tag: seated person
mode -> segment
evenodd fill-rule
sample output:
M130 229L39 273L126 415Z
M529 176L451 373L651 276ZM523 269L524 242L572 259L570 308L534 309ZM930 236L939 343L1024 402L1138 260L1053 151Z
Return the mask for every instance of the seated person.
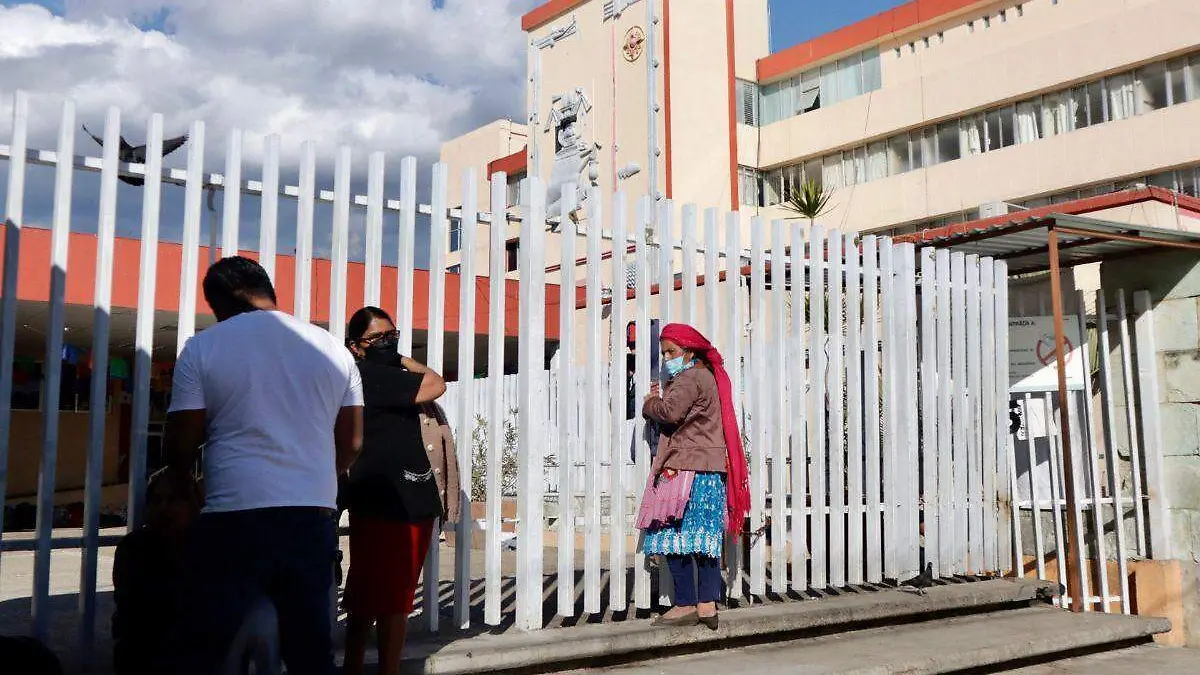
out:
M201 499L197 486L173 484L161 472L151 478L147 487L146 524L124 537L116 548L113 576L116 610L113 617L114 667L117 675L156 675L169 673L170 642L179 611L179 584L188 527L199 514ZM274 607L265 598L248 617L231 646L225 672L230 675L250 673L271 675L279 672L277 618Z

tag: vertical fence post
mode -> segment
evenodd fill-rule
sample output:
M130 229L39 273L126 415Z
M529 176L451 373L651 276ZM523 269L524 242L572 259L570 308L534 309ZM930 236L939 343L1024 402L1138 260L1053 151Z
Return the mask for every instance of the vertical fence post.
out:
M147 138L145 183L142 189L142 220L138 285L138 301L135 334L134 384L132 412L127 528L131 533L142 524L146 481L150 384L154 352L155 314L162 166L163 118L161 114L154 114L149 123Z
M486 503L485 528L485 585L484 622L491 627L501 623L501 562L500 539L502 497L501 470L506 415L504 361L506 334L505 292L506 288L505 271L506 267L505 248L507 231L507 177L505 173L496 173L491 178L491 211L489 259L488 397L487 414L488 419L485 482Z
M806 368L808 350L805 340L809 323L806 316L808 287L812 278L810 252L805 245L803 225L794 220L791 230L791 330L789 338L788 379L790 383L789 410L791 421L790 453L791 461L791 591L805 593L808 587L808 520L809 516L808 453L807 397L809 384Z
M1137 401L1142 417L1142 445L1145 455L1146 489L1148 504L1150 546L1149 555L1155 559L1168 559L1171 555L1167 528L1170 521L1167 512L1164 483L1162 434L1160 425L1159 394L1156 341L1154 331L1154 312L1151 294L1146 291L1134 292L1136 364L1138 378Z
M188 137L187 176L185 190L185 208L183 233L179 308L176 351L180 354L187 341L195 333L199 255L199 243L201 224L201 198L204 185L203 165L204 157L205 127L203 121L195 121Z
M107 378L109 355L109 340L112 306L112 288L117 201L118 151L120 146L121 112L116 106L108 108L105 128L97 235L97 252L94 285L92 330L93 334L92 356L94 372L105 376L92 376L89 403L89 435L86 468L81 571L79 606L81 616L80 639L85 659L89 659L95 631L96 597L100 511L103 474L106 418L108 414L107 395Z
M1137 555L1144 557L1146 553L1147 543L1141 455L1139 432L1139 423L1134 400L1135 391L1134 387L1128 314L1124 289L1117 289L1116 294L1116 308L1118 323L1118 346L1121 355L1122 379L1131 465L1131 470Z
M234 128L229 132L223 188L223 209L221 233L222 249L221 257L237 256L239 252L240 209L242 182L242 159L243 141L242 130Z
M50 303L46 326L46 349L44 361L42 407L42 441L37 500L38 504L36 519L37 545L34 558L34 586L31 605L34 636L42 640L48 636L50 613L49 601L54 499L56 487L56 471L58 444L59 400L61 381L66 285L71 214L75 120L75 102L68 98L63 105L57 150L50 260L51 270Z
M474 168L465 171L462 178L461 235L461 269L459 277L458 374L459 394L457 414L458 420L457 452L459 468L459 485L447 489L459 489L461 510L455 529L455 626L460 629L470 628L472 522L471 515L471 480L474 472L472 447L475 410L475 370L476 294L475 253L478 225L478 178Z
M997 332L1007 328L997 323L993 309L996 295L993 261L986 258L980 261L980 294L977 301L981 307L981 341L982 377L980 398L982 443L982 478L983 544L982 563L976 568L983 572L994 572L997 568L997 513L996 492L998 424L1000 420L996 410L999 403L996 386L997 374Z
M751 354L748 379L753 385L753 395L750 454L751 504L750 519L752 531L750 557L751 595L763 596L766 592L766 532L757 532L766 522L765 504L768 487L767 470L767 457L769 445L769 430L767 419L770 415L766 368L766 293L766 224L762 217L754 217L751 222L751 305L749 322L751 326Z
M901 573L899 548L901 540L900 495L902 489L898 475L898 457L899 439L898 416L899 380L897 314L901 304L896 290L894 245L891 239L885 238L880 241L880 258L882 330L881 343L883 400L881 422L885 429L882 446L884 565L884 576L895 579Z
M788 588L787 545L789 530L787 523L789 493L787 482L786 454L784 450L790 428L784 396L786 365L786 327L785 307L787 271L786 244L786 223L776 219L772 224L770 318L760 317L757 324L764 332L770 322L770 363L774 365L770 370L769 385L772 389L769 399L772 421L768 431L769 445L763 447L764 456L769 452L771 459L771 575L771 591L777 594L785 594Z
M938 563L935 567L941 576L957 573L958 569L955 560L956 536L955 525L954 438L952 358L953 354L952 333L954 313L951 300L953 296L951 254L946 248L935 252L936 298L936 349L937 369L936 378L937 480L938 510L937 519Z
M584 613L599 614L601 605L600 583L601 579L601 484L601 459L604 454L601 439L604 415L602 404L603 381L601 336L602 330L601 288L600 277L603 213L599 188L592 188L587 201L587 254L586 277L587 357L585 401L586 405L585 470L584 535Z
M992 303L996 334L995 367L996 371L995 394L997 465L1002 470L1012 472L1013 468L1009 461L1013 451L1008 430L1009 372L1009 342L1008 321L1009 317L1007 264L1002 261L993 261L992 270L995 293ZM1015 495L1012 490L1013 480L1004 481L1002 473L995 489L999 516L997 562L997 570L1002 574L1014 569L1006 566L1012 565L1014 537L1010 536L1011 528L1015 522Z
M5 237L3 283L0 289L0 495L7 495L7 470L10 444L12 380L20 264L21 236L23 225L29 99L24 91L16 91L13 100L13 123L4 218ZM4 513L0 508L0 539L4 532Z
M624 612L627 605L626 582L626 489L624 483L624 470L628 445L624 438L627 370L624 357L624 341L626 294L626 203L624 194L619 192L614 195L612 206L612 234L610 333L610 403L611 425L609 453L610 459L610 561L609 570L610 598L609 603L611 611Z
M280 136L272 134L266 137L262 174L262 184L259 243L259 262L272 280L276 280L277 219L278 215L280 146Z
M860 253L853 234L845 234L844 253L846 321L846 407L848 415L847 436L847 499L848 507L847 540L847 582L853 586L865 582L863 566L863 458L862 349L861 302L863 279L860 269Z
M400 206L398 239L397 278L397 300L395 317L400 331L398 349L400 354L411 354L414 336L414 305L417 301L414 282L415 250L415 231L417 164L413 156L404 157L401 163Z
M966 260L967 351L966 355L967 369L965 417L967 424L968 491L965 497L968 510L968 570L977 574L985 569L981 563L983 543L982 530L983 521L982 498L983 473L982 460L982 419L980 415L981 362L980 262L978 256L968 256Z
M827 373L828 465L826 482L828 498L828 534L829 586L843 587L846 579L845 556L846 535L845 524L846 493L845 488L845 423L843 389L844 379L843 268L843 236L836 230L830 230L828 241L828 351L829 363Z
M915 570L921 569L920 550L920 453L918 424L920 416L918 378L919 370L918 347L918 311L917 302L916 251L913 244L907 243L899 248L904 262L902 282L904 289L904 307L903 342L905 371L903 401L906 420L904 441L905 451L902 461L908 464L907 475L906 505L908 529L905 536L910 543L906 551L907 564Z
M536 307L544 302L544 258L545 192L541 181L537 177L528 179L521 229L519 384L519 486L517 494L519 518L516 625L519 630L530 631L539 629L542 624L543 556L542 548L543 446L541 418L545 416L538 383L544 368L544 321L539 324L540 313Z
M740 212L729 212L726 217L726 276L729 287L729 314L726 362L731 381L735 412L739 425L745 425L744 409L743 370L743 337L746 325L742 279L741 216ZM727 588L729 597L741 597L743 593L742 541L730 539L726 557L727 563Z
M864 340L866 347L863 357L864 383L864 418L871 428L866 431L865 458L866 467L864 472L866 487L866 580L870 583L879 583L883 578L882 502L881 497L882 480L881 435L882 428L880 404L879 295L879 272L878 239L874 236L867 236L863 238L864 320Z
M935 281L935 252L933 248L923 248L919 251L921 279L921 359L920 370L921 392L921 450L922 454L921 497L924 531L924 559L921 566L932 564L935 577L941 577L941 562L939 556L939 530L937 521L939 498L937 482L938 478L938 428L936 379L937 375L937 350L935 312L937 287Z
M352 165L351 147L343 146L339 150L335 164L333 219L332 226L329 302L329 331L339 343L345 340L345 325L347 318L347 289L349 228L351 195L350 188Z
M383 152L374 152L369 157L367 207L365 226L365 263L364 304L370 306L379 306L381 302L383 215L385 180L385 156Z
M681 284L682 296L682 309L680 313L681 322L695 326L697 310L696 289L697 217L697 207L693 204L685 204L682 208L681 240L682 246L682 262L681 266L682 276Z
M444 372L446 319L445 315L446 295L446 261L449 230L447 200L448 165L439 162L432 168L432 182L429 251L428 350L428 366L436 372ZM427 625L431 632L439 631L440 615L440 529L446 525L439 520L426 558L424 572L424 608Z
M1113 386L1107 305L1103 289L1096 291L1096 319L1098 339L1098 356L1100 373L1101 413L1109 494L1113 502L1113 521L1120 592L1121 611L1127 615L1130 611L1130 605L1127 560L1128 553L1125 540L1124 509L1122 503L1122 492L1117 472L1117 450L1114 419ZM1101 559L1101 573L1107 576L1107 559ZM1098 494L1093 507L1099 512L1101 508ZM1097 537L1105 537L1104 529L1097 532ZM1103 606L1107 609L1109 604L1107 596L1103 601Z
M639 404L648 393L650 380L650 350L658 348L649 341L651 313L651 253L647 240L654 217L654 203L648 195L639 200L634 236L635 242L635 404ZM636 465L634 487L636 494L634 512L639 512L643 494L642 489L648 479L650 462L649 447L645 437L647 426L639 408L635 417L635 431ZM642 544L642 536L639 532L639 541L634 561L634 603L636 608L646 610L652 607L650 574Z
M559 434L558 460L559 465L558 542L558 575L557 584L558 613L565 617L574 616L575 610L575 486L573 477L578 449L578 436L576 430L577 397L578 389L575 385L575 309L577 305L576 268L577 227L570 218L564 218L561 240L559 342L559 362L558 366L559 390L557 395ZM578 186L569 182L561 188L562 213L573 213L578 207Z
M299 319L306 322L311 320L313 223L316 193L316 151L315 142L305 141L301 147L301 163L299 175L296 228L294 292L295 296L293 314Z

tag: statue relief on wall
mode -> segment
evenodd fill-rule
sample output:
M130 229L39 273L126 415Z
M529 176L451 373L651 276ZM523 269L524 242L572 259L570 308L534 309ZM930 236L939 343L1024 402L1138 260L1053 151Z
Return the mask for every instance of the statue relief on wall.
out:
M555 158L547 188L547 218L560 220L565 215L576 223L588 197L588 189L598 185L599 170L598 155L600 144L588 141L584 125L592 107L583 87L579 87L570 93L554 96L544 132L554 134L555 144ZM579 208L567 215L562 212L562 186L575 182L579 189Z

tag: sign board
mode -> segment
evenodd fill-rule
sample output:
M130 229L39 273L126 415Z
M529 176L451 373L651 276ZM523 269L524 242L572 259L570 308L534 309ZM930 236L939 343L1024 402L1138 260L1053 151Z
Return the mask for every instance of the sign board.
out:
M1016 393L1058 391L1058 381L1054 321L1050 316L1009 318L1009 353L1010 391ZM1074 390L1083 389L1085 381L1084 361L1081 338L1077 322L1067 320L1064 327L1066 342L1066 356L1065 360L1068 389Z

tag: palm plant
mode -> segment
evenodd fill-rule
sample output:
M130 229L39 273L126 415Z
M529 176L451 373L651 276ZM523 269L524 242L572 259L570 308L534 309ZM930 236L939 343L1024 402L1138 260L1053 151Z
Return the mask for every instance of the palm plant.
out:
M797 214L794 218L808 218L811 226L815 220L829 211L834 193L833 189L827 188L822 184L812 180L808 180L791 189L782 205L787 210Z

